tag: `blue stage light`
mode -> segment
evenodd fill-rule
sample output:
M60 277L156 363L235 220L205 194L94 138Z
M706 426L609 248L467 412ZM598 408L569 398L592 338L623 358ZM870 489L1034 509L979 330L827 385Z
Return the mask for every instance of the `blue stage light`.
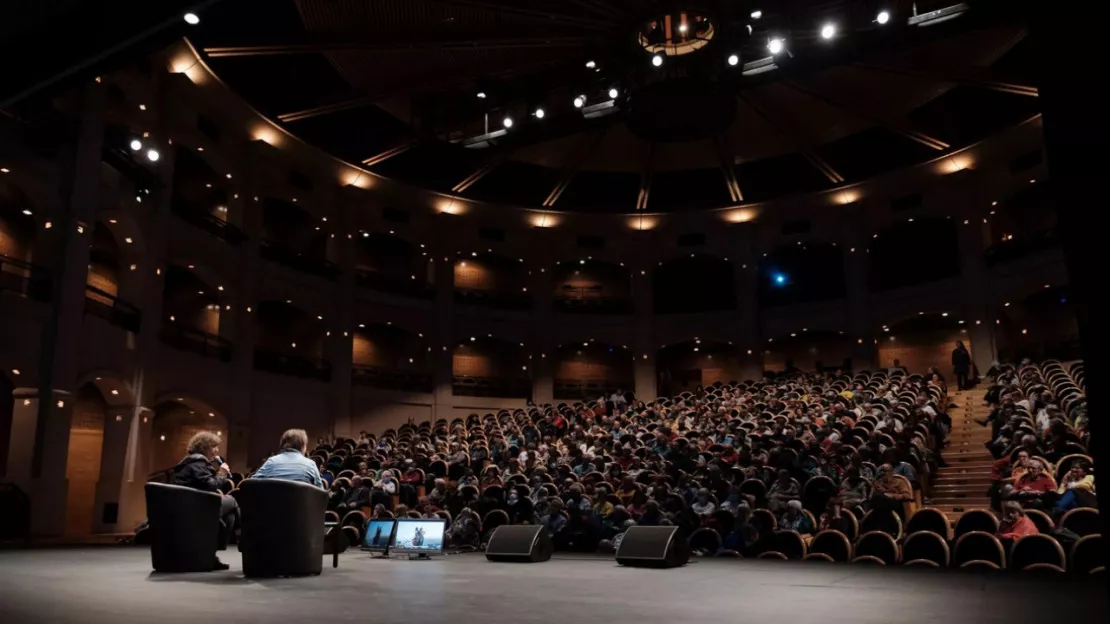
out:
M776 273L772 275L773 281L776 286L784 286L787 282L787 276L782 273Z

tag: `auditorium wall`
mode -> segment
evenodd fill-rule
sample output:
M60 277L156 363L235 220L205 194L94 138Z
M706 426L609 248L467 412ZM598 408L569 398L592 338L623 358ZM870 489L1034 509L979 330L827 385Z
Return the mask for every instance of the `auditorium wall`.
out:
M94 522L96 489L100 474L107 404L97 389L91 385L87 385L78 390L71 416L71 424L66 468L66 477L68 481L67 500L67 535L78 536L87 535L92 532Z
M878 367L891 367L895 359L899 360L902 366L911 372L924 374L930 367L936 367L948 381L952 381L951 353L956 346L956 341L963 341L970 351L971 345L967 335L962 329L941 329L936 330L884 335L879 338L878 350L879 356Z

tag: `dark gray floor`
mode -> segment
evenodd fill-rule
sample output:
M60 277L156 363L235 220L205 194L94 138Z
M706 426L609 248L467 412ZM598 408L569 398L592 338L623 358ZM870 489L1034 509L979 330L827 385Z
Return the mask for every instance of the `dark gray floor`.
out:
M702 560L680 569L660 570L621 568L610 559L590 558L555 559L541 564L490 563L480 555L444 557L428 561L373 560L358 551L342 555L339 569L331 569L329 556L322 576L296 579L244 580L238 553L233 549L220 555L233 569L217 574L153 575L147 550L139 548L105 547L57 550L0 551L0 622L69 622L125 624L133 622L328 622L352 621L462 624L500 622L519 624L557 621L663 623L687 621L734 622L850 624L920 622L947 623L1034 622L1041 624L1109 621L1105 581L1065 577L1050 579L1033 576L986 576L949 571L758 560Z

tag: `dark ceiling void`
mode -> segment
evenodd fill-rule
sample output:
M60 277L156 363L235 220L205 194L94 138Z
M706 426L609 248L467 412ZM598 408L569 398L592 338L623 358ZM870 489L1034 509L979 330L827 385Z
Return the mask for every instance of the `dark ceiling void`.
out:
M297 136L345 160L417 186L497 203L589 212L675 211L733 205L828 189L933 159L988 137L1038 113L1021 3L973 0L958 18L924 28L909 24L914 3L799 0L761 8L764 16L753 21L749 2L715 2L694 10L680 2L513 0L379 0L372 2L331 2L323 0L242 0L219 3L189 37L218 75L248 101ZM823 23L836 24L835 37L825 40L819 34ZM784 52L772 55L767 42L780 36ZM948 2L917 1L918 13ZM887 24L875 21L879 7L892 11Z

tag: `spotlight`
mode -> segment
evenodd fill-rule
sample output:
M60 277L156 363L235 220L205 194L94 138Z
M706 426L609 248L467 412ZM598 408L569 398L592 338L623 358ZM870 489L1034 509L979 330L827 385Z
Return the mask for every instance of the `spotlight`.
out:
M658 67L662 66L663 62L663 57L657 54L652 57L652 62L651 60L653 66Z
M582 108L586 102L586 98L583 94L575 98L573 102L575 108Z
M619 94L619 90L615 87L609 89L608 94L610 98L611 99L615 99L617 98Z
M588 60L584 65L588 68L593 69L597 66L594 60Z
M155 149L151 149L147 151L146 155L149 161L153 162L157 162L159 160L160 156L159 152Z
M136 151L140 150L142 147L142 142L138 139L132 139L129 145L130 145L131 150Z
M820 34L822 38L827 40L833 38L836 33L836 25L832 23L827 23L821 27Z
M773 278L774 283L778 286L782 286L786 284L787 278L785 274L781 273L774 273Z
M888 23L890 19L890 14L888 10L883 10L878 13L876 18L876 22L880 24L880 25Z
M507 116L503 119L503 125L506 129L511 128L513 124L513 120L511 117Z
M734 66L738 65L739 61L739 56L736 54L732 54L728 56L727 61L730 66Z
M475 95L480 99L485 99L487 96L485 92L484 91L480 91Z
M199 17L194 13L189 12L189 13L184 14L183 18L186 23L190 25L195 25L199 24Z
M545 112L543 108L537 108L534 113L534 116L538 119L543 119L545 115Z
M776 55L782 52L785 46L783 39L779 38L773 38L767 43L767 48L772 55Z
M32 211L28 209L23 209L21 213L27 216L32 216Z
M757 20L761 18L762 16L762 11L760 10L756 10L751 12L750 16L753 20Z
M680 33L686 33L688 29L688 26L684 23L680 25L678 29Z

